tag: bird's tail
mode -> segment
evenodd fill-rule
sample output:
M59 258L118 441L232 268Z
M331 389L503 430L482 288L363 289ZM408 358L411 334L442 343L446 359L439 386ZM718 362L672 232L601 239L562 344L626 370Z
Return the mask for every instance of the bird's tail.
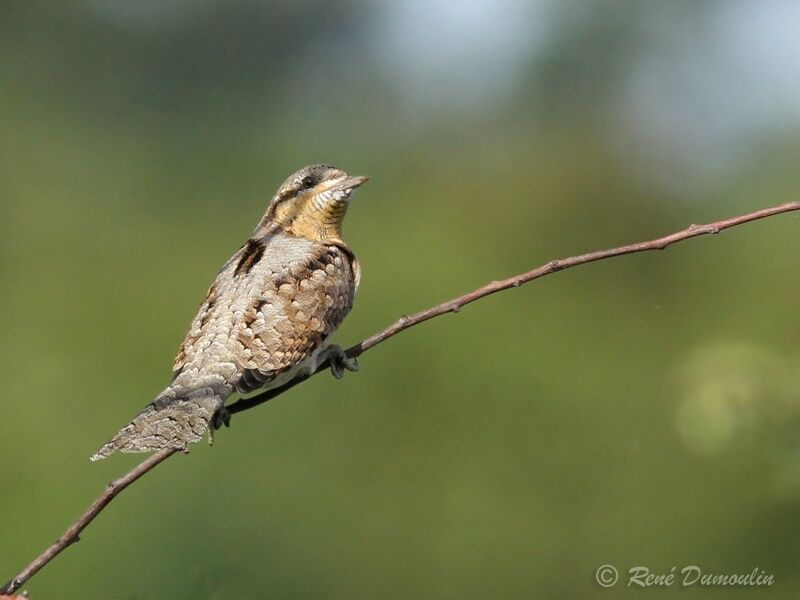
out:
M185 450L189 444L199 441L208 429L216 413L223 408L224 402L230 392L221 391L210 386L175 396L173 390L169 388L150 404L91 457L92 462L108 457L115 451L126 453L152 452L164 449L174 449Z

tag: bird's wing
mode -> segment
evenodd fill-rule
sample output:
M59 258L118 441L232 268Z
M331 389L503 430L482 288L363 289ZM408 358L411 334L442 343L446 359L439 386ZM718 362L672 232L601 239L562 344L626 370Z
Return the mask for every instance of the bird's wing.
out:
M359 277L358 263L345 245L321 244L282 234L274 234L268 239L249 240L224 266L207 293L178 352L173 369L176 377L188 365L202 371L216 371L220 363L235 364L236 376L229 382L242 392L253 391L292 369L322 347L327 337L337 328L351 308Z
M238 322L235 337L238 347L238 363L243 370L236 387L243 393L255 390L298 365L323 346L326 339L340 324L351 308L358 278L358 264L347 248L334 245L314 244L303 260L294 260L280 269L271 271L260 293L254 297Z
M235 269L245 261L252 259L248 240L222 267L206 294L179 348L173 364L173 377L177 376L188 362L196 358L198 354L204 351L209 334L215 335L220 328L226 326L226 321L231 321L228 314L231 303L232 297L237 291L232 285Z

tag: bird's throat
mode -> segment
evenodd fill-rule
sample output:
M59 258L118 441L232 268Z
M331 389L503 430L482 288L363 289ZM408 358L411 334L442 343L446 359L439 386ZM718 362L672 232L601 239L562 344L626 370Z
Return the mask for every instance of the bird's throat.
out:
M293 235L317 242L342 242L342 235L341 228L349 203L345 200L338 201L329 199L323 201L313 198L292 210L282 211L278 210L274 216L275 223Z

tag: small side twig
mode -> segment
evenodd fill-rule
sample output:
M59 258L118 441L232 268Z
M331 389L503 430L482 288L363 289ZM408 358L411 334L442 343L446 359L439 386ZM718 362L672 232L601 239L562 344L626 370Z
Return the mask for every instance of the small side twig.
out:
M347 357L354 358L403 331L428 320L444 314L457 312L466 305L498 292L516 287L559 271L585 264L624 255L653 250L662 250L673 244L695 237L718 233L729 228L768 217L800 210L800 202L795 201L704 225L693 225L683 230L656 239L589 253L549 262L539 267L503 280L494 281L472 291L422 311L401 317L391 325L347 349ZM102 510L123 490L143 475L174 454L177 450L164 450L149 457L124 476L110 483L105 490L64 534L0 589L0 595L11 594L17 590L31 577L65 549L78 540L81 533ZM283 393L312 376L326 369L330 365L326 363L319 366L314 373L252 397L239 400L227 408L230 413L238 413L262 404Z

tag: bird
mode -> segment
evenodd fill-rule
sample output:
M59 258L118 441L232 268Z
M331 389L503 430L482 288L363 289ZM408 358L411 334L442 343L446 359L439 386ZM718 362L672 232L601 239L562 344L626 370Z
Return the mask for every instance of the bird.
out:
M356 359L349 359L339 345L325 343L351 310L360 278L360 266L352 250L342 239L342 223L355 190L370 178L350 175L336 167L314 163L295 172L280 185L253 233L221 269L209 289L180 346L174 362L172 381L159 395L90 458L94 461L109 457L113 452L136 453L172 449L185 451L207 433L212 444L214 431L230 421L224 402L233 394L278 387L297 377L307 376L328 360L333 374L340 379L346 370L358 370Z

